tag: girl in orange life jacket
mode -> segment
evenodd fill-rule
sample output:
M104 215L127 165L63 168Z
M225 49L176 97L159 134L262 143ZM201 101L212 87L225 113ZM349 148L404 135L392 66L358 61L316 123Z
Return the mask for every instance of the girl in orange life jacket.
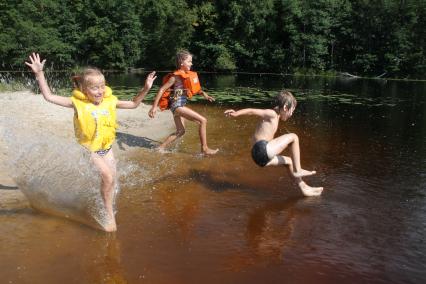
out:
M91 152L91 159L101 175L101 192L102 196L108 216L107 223L102 227L107 232L116 231L116 224L113 209L114 195L114 191L116 184L116 164L111 146L115 138L115 130L117 126L115 112L117 108L130 109L137 108L152 86L154 80L156 79L155 72L150 73L146 79L144 87L132 101L122 101L113 96L110 88L105 85L105 79L102 73L97 68L87 68L82 75L74 78L75 88L72 97L63 97L52 94L44 75L43 68L46 60L41 61L39 54L34 53L28 57L30 62L25 62L31 69L34 73L39 85L42 94L45 100L54 104L69 108L74 108L74 120L75 134L79 143Z
M201 152L206 155L216 154L219 149L210 149L207 144L206 129L207 123L207 119L198 113L185 106L187 101L188 92L185 88L184 75L177 75L187 73L190 71L192 64L192 55L187 51L179 51L177 54L176 62L178 70L161 86L154 100L152 107L149 112L149 116L152 118L155 116L159 102L163 95L169 88L173 87L168 104L173 114L174 120L176 127L176 132L172 133L158 148L161 152L171 143L185 134L185 119L199 123L199 132L201 147ZM211 102L213 102L214 98L208 95L205 91L199 90L199 93L206 99Z

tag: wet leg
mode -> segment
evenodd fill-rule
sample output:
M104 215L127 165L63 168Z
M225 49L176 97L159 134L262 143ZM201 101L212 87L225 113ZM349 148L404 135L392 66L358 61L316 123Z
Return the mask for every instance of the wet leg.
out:
M206 155L212 155L217 153L219 149L210 149L207 144L207 136L206 132L207 124L207 119L202 116L196 112L186 107L181 107L176 110L178 114L187 119L191 121L193 121L199 124L199 133L201 148L201 152Z
M310 171L302 169L300 159L300 151L299 140L297 135L293 133L289 133L276 138L270 141L267 146L268 156L276 156L280 154L283 150L290 146L290 152L293 165L293 169L292 174L295 178L298 177L310 176L316 173L316 171Z
M103 157L95 153L92 153L91 157L96 167L99 171L101 176L101 194L105 207L107 214L107 219L104 225L104 230L108 232L116 231L117 230L113 208L114 191L115 183L115 169L112 169L107 159L113 159L113 155L111 149L107 155L103 156ZM110 156L106 158L109 154Z
M164 142L156 149L160 151L160 152L164 152L166 147L168 146L177 139L185 134L185 131L184 118L179 115L176 114L176 112L179 108L175 111L174 120L176 128L176 132L175 132L168 136Z

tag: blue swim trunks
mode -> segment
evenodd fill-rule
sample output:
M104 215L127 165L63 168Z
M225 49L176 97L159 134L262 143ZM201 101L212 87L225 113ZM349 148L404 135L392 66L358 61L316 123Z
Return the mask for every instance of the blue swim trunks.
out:
M186 105L187 101L186 91L182 89L176 89L170 97L169 102L170 110L171 110L173 114L178 107L182 107Z

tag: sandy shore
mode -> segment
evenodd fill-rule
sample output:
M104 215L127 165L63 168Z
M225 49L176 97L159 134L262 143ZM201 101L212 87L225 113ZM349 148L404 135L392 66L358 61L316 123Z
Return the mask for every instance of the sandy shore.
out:
M74 139L73 120L73 110L69 108L65 108L46 102L41 95L36 95L28 91L0 93L0 119L1 123L0 128L7 128L8 126L4 119L10 119L28 129L37 128L42 129L46 136L55 136L70 139ZM152 147L167 136L172 131L174 127L170 112L158 112L156 119L150 119L147 114L151 105L141 104L137 109L127 110L118 109L117 112L119 127L117 131L117 140L113 147L116 158L129 156L133 151L137 151L142 148L148 148ZM6 157L4 149L5 143L3 137L0 141L0 210L13 210L28 206L26 199L10 176L5 164Z

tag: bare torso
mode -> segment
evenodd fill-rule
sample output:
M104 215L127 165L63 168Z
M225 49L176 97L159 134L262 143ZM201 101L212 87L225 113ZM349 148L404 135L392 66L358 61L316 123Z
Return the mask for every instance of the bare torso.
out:
M270 141L273 139L276 132L278 128L279 120L279 115L273 110L268 110L269 117L267 118L262 118L257 125L256 128L255 132L253 136L253 143L255 143L260 140L263 140Z

